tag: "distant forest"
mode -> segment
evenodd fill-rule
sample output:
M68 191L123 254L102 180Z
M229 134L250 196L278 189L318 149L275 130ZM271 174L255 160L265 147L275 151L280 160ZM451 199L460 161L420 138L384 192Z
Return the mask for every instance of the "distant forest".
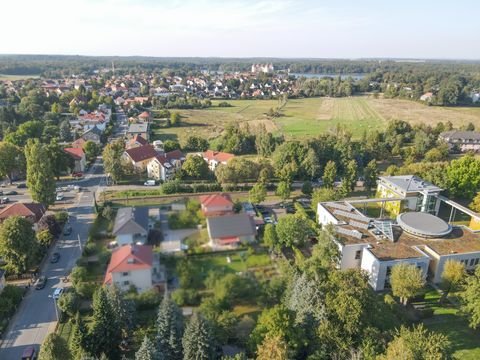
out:
M325 74L369 74L377 72L382 73L410 73L431 72L454 73L460 75L480 76L480 61L455 60L429 60L418 62L382 59L349 60L341 59L291 59L269 58L201 58L115 57L68 56L54 55L0 55L0 74L15 75L40 75L46 77L62 77L74 74L90 73L101 68L110 67L113 60L119 72L131 72L137 70L160 72L167 70L185 74L203 70L216 71L248 71L253 63L273 63L276 70L285 70L289 69L291 73Z

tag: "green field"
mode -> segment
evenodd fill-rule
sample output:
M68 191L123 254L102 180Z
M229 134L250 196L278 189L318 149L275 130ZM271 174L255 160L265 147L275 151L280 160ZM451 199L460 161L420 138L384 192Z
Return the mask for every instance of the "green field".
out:
M32 79L36 79L40 77L40 75L14 75L0 74L0 81L12 81L21 80Z
M385 128L387 121L395 119L404 120L414 123L421 123L434 125L440 121L451 121L456 127L472 122L480 129L480 107L459 107L449 108L428 106L408 100L388 99L376 99L368 97L350 97L348 98L320 98L290 99L282 111L282 116L275 118L267 116L268 109L278 107L278 100L228 100L232 107L224 108L215 107L219 101L213 101L214 106L208 109L196 110L178 110L182 117L182 126L173 128L154 128L154 138L163 140L170 139L177 140L183 143L189 135L198 135L211 139L218 137L229 123L238 123L248 127L252 131L259 126L264 126L270 132L283 134L287 137L303 138L316 136L334 129L338 124L347 127L357 139L365 131Z

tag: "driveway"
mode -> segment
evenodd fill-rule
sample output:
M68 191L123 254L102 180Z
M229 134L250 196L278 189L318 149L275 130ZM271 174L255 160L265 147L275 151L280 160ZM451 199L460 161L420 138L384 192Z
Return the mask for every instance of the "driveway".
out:
M187 237L199 231L198 229L183 229L173 230L169 228L168 223L168 215L162 211L160 214L161 231L162 229L163 239L161 245L160 244L162 252L173 252L181 250L182 240Z

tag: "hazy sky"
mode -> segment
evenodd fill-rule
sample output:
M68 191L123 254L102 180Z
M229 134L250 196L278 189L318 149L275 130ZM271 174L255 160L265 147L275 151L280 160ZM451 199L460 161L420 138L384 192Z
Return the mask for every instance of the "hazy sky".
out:
M480 2L475 0L403 0L399 1L353 0L333 1L311 0L59 0L1 0L0 10L2 14L0 24L0 53L107 55L259 57L300 57L343 58L376 57L480 59L478 24L480 20Z

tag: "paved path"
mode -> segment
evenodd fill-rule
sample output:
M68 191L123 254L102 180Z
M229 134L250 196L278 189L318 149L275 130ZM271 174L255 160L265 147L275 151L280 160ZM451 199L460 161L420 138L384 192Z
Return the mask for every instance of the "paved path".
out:
M59 263L51 264L48 260L41 270L41 275L45 275L48 279L46 287L41 290L36 290L32 287L28 292L15 315L10 322L9 327L4 336L0 349L0 359L20 359L23 351L27 345L35 345L38 349L46 336L56 328L56 315L54 302L52 296L54 289L63 286L62 277L72 269L80 255L78 236L83 244L85 244L90 226L94 218L93 195L103 178L103 167L98 163L92 171L82 183L82 192L74 195L73 204L66 208L71 216L70 223L73 230L70 236L62 236L57 242L53 251L59 252L61 256Z

